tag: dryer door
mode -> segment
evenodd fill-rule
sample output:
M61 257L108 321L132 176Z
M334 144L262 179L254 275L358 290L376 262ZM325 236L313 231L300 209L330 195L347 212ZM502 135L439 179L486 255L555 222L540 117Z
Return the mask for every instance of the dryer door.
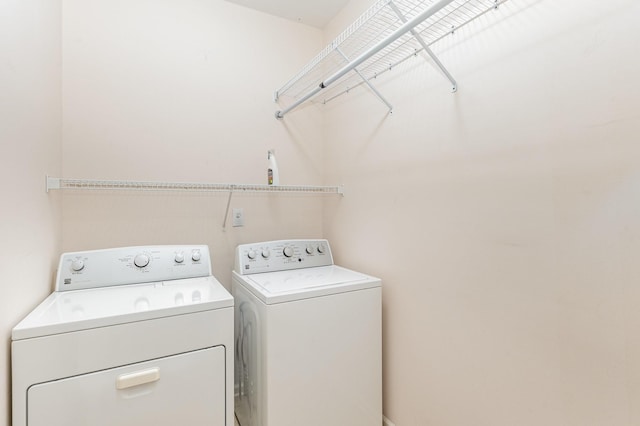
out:
M205 425L225 426L225 358L224 347L218 346L196 351L35 385L28 389L28 426L134 426L145 425L164 426L187 425Z

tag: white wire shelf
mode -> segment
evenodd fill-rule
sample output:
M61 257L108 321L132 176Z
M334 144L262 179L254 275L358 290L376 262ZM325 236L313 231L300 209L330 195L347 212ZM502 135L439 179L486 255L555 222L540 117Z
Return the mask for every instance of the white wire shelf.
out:
M240 192L255 193L261 192L278 193L336 194L344 195L343 186L319 186L285 185L238 184L210 183L178 182L136 181L104 180L76 179L58 178L47 176L46 181L46 187L47 193L51 190L100 190L153 191L173 191L196 192Z
M46 176L46 192L53 190L120 191L146 191L169 192L196 192L200 193L217 192L228 192L228 198L222 227L225 231L233 194L240 193L285 193L296 194L337 195L344 196L343 186L319 186L285 185L237 184L213 183L175 182L140 181L103 180L81 179L71 179Z
M275 114L278 119L307 101L326 103L364 84L368 85L379 98L392 110L392 106L372 86L371 81L410 58L424 52L428 54L452 85L452 91L458 90L456 81L430 50L430 46L509 0L378 0L350 26L306 65L301 71L274 93L274 100L287 100L288 106Z

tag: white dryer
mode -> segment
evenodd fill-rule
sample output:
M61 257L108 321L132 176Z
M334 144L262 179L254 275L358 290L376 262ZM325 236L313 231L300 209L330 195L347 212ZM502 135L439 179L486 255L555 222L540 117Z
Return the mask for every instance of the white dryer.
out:
M236 416L241 426L378 426L382 424L381 321L381 281L374 277L334 265L330 247L326 240L285 240L242 245L237 248L232 290L235 301L236 377Z
M13 426L79 426L200 425L233 426L233 298L212 275L208 247L202 246L152 246L123 248L62 254L58 270L55 291L12 330L12 368Z

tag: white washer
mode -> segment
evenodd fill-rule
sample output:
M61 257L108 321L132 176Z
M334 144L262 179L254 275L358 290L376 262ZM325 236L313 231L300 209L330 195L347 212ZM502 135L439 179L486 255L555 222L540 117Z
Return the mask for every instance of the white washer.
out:
M241 426L378 426L382 424L381 343L381 283L379 279L334 265L330 247L326 240L287 240L242 245L237 248L232 290L235 301L236 375L236 416Z
M55 291L12 330L12 368L13 426L79 426L200 425L233 426L233 298L212 275L208 246L152 246L123 248L62 254L58 270Z

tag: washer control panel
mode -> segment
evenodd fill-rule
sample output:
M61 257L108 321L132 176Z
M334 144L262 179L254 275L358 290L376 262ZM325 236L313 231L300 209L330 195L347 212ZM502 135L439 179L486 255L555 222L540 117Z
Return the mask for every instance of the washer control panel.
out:
M298 269L334 265L328 240L320 240L282 240L240 245L236 248L235 270L238 274L245 275L259 273Z
M171 246L166 246L147 246L129 247L67 253L62 254L58 268L56 283L56 291L75 290L120 285L167 281L179 279L211 276L211 269L208 245L187 245Z

